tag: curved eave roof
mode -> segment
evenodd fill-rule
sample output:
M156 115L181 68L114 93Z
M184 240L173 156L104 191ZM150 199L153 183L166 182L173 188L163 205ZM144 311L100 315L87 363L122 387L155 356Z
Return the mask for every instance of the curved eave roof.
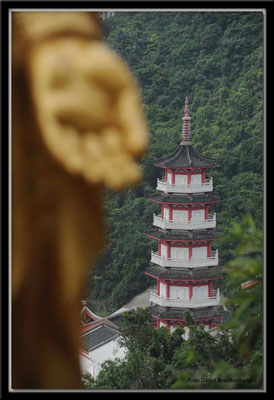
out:
M191 242L207 240L216 240L220 239L220 234L214 229L207 231L183 231L179 232L169 231L154 230L148 233L147 234L148 237L159 240L171 241L186 242Z
M154 165L163 168L167 167L174 168L197 168L202 167L206 168L215 166L216 160L212 158L206 157L196 151L192 144L184 145L186 144L181 144L172 154L166 157L159 159L154 162Z
M149 275L156 278L169 280L174 281L178 280L191 281L195 281L215 279L223 279L223 273L222 268L218 268L214 267L205 269L195 269L191 270L187 269L175 270L167 270L162 268L158 266L154 266L146 269L145 274Z
M187 194L175 195L177 196L162 194L154 193L149 196L149 199L153 201L158 203L171 204L180 204L184 205L191 204L206 204L215 203L219 202L219 195L216 194L211 192L212 193L202 194L193 194L191 195Z

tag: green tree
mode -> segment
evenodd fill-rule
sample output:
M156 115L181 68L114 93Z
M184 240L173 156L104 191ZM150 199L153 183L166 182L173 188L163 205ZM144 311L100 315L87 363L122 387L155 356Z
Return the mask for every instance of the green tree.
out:
M151 316L147 309L139 309L124 313L123 316L123 326L121 338L119 339L120 345L124 346L127 350L126 358L122 360L108 361L102 364L102 368L95 382L91 379L85 381L85 387L88 389L157 389L169 388L174 379L173 370L171 363L176 350L184 341L183 337L184 329L181 327L177 328L174 333L169 333L167 328L162 327L158 330L152 325Z
M177 389L184 388L206 388L233 389L237 388L258 389L263 388L263 274L263 235L261 230L257 228L251 216L245 216L239 224L235 222L224 240L237 243L233 258L225 268L228 274L230 286L234 289L231 293L232 297L225 304L233 309L233 317L229 322L222 324L221 329L229 329L229 336L224 332L216 345L214 338L209 338L206 332L201 332L195 327L190 339L185 346L181 347L176 354L176 366L181 368L182 372L171 388ZM243 290L241 284L252 280L257 283L249 288Z

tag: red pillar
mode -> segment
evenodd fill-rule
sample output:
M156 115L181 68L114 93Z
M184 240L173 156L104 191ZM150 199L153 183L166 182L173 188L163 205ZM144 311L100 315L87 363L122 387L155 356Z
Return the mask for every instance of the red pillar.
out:
M211 279L208 283L208 296L211 297L213 296L213 282Z
M189 171L187 174L187 184L189 185L191 182L191 174Z
M193 286L191 286L193 285L189 286L189 299L191 300L192 299L193 291Z
M207 257L211 257L211 243L208 243L207 250Z
M171 243L167 242L167 258L170 259L171 252L170 248L170 244Z
M167 169L165 169L165 180L167 183Z
M161 205L161 218L164 219L164 207L165 206Z
M175 173L176 172L172 171L172 182L171 180L172 184L175 184Z
M170 298L170 282L166 282L166 297L167 299Z
M157 294L159 297L160 293L160 281L158 278L157 283Z
M205 170L202 170L202 184L206 183L205 182Z
M208 211L208 206L205 206L205 220L209 219L208 218L209 210Z
M192 246L189 246L189 258L191 261L192 257Z
M171 205L169 208L169 220L172 221L173 219L173 211Z
M161 243L162 242L158 241L158 255L161 256Z
M188 208L188 221L190 222L192 214L192 209L190 208Z

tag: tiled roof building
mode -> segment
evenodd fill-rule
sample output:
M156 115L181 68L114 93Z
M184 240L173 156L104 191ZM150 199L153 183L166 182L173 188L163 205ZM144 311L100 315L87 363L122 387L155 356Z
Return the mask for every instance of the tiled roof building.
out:
M122 359L125 355L125 349L120 346L118 342L122 317L120 313L114 315L107 318L102 318L93 313L85 304L81 312L81 318L82 332L81 339L82 345L80 351L80 357L81 369L83 374L88 373L95 379L100 371L102 363L107 360L113 360L117 357Z

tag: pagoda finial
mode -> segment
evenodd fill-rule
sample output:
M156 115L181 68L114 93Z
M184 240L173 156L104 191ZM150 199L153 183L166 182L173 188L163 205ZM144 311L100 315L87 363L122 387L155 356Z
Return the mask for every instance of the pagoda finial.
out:
M191 119L189 116L188 98L187 96L185 102L184 117L182 118L183 122L182 134L183 136L183 142L190 142L190 129L189 122Z
M184 112L185 110L185 115L189 116L188 115L189 110L188 105L188 98L186 95L185 105L185 109Z

